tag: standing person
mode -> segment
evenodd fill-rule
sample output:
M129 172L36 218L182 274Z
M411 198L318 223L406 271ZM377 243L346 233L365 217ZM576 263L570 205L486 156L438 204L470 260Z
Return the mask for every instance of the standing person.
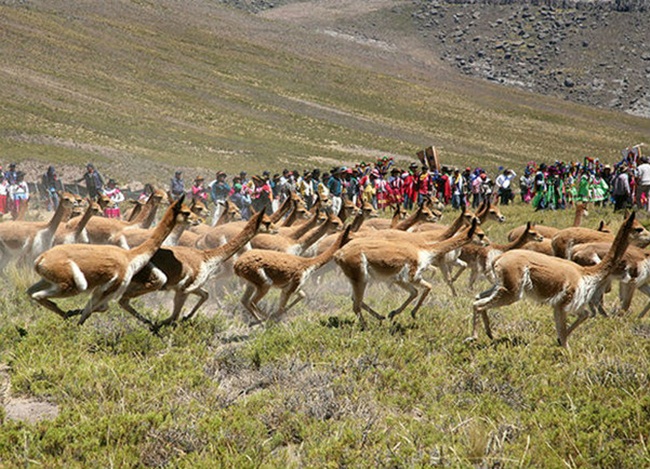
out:
M459 209L466 205L465 198L464 190L465 180L463 176L457 167L454 171L451 182L452 186L452 207L455 209Z
M502 174L501 174L496 178L495 183L497 188L499 200L502 205L508 205L510 201L514 198L512 191L512 181L516 175L513 171L509 169L505 169Z
M328 186L329 186L330 174L329 172L324 172L322 177L322 181L318 184L317 189L317 193L321 201L324 202L330 200L330 194Z
M377 197L376 182L378 171L373 170L366 179L365 183L361 192L361 198L362 204L367 203L372 204L373 208L377 209Z
M42 179L43 190L44 190L47 196L47 210L50 211L56 210L58 206L59 200L57 191L60 189L60 183L57 176L54 166L49 166L45 174L43 174Z
M320 169L316 168L314 168L311 173L311 181L313 190L312 191L313 196L312 201L312 206L315 201L317 196L319 196L319 187L321 184L321 173Z
M639 208L643 207L650 212L650 163L648 157L644 156L641 159L641 163L637 168L637 174L636 179L637 183L636 198L636 203Z
M533 179L530 177L531 173L529 168L527 167L524 172L524 173L520 178L519 183L520 195L522 203L529 203L532 198L532 191Z
M614 201L614 211L626 208L631 199L631 189L630 187L627 166L623 163L618 168L615 176L613 180L613 186L612 193Z
M146 183L141 194L139 195L138 200L139 202L146 203L146 202L153 193L154 189L151 183Z
M341 175L345 172L345 168L340 168L334 170L328 181L327 186L332 204L332 211L337 217L339 213L342 206L342 195L343 185L341 179Z
M95 167L92 163L88 163L86 167L86 173L80 178L76 182L84 181L87 189L88 195L92 200L97 199L98 195L102 193L102 190L104 185L104 181L99 171L97 171Z
M216 179L211 183L210 190L210 197L215 206L214 216L213 218L215 224L225 209L225 203L230 193L231 189L226 180L227 174L221 170L216 173Z
M257 213L263 209L268 216L272 213L272 191L269 185L260 176L254 175L252 178L254 185L252 205L253 210Z
M231 202L235 204L239 209L243 220L248 220L251 215L250 211L251 203L251 198L249 194L245 191L238 176L233 179L233 187L231 190L229 198Z
M121 213L120 209L119 204L125 200L125 198L122 192L114 179L109 179L107 186L103 190L103 194L109 198L111 202L110 206L107 206L104 210L104 215L108 218L121 218Z
M8 201L9 185L7 181L2 172L0 172L0 215L3 215L9 212L8 205Z
M491 200L490 197L492 197L492 179L489 178L486 172L482 172L479 177L481 183L480 187L481 203Z
M244 170L242 170L239 175L241 182L242 186L247 186L251 182L247 176L247 172Z
M313 204L314 198L314 187L312 181L312 174L309 170L305 170L301 179L298 186L298 190L304 201L307 209L310 210Z
M190 195L193 200L197 200L201 202L206 203L208 198L207 191L204 185L204 178L199 175L195 179L191 188L190 189Z
M17 219L22 210L27 209L22 207L28 203L29 197L29 188L27 182L24 181L24 173L21 171L17 173L15 183L9 186L9 195L11 202L11 210L13 219Z
M427 166L422 166L418 184L417 204L420 205L428 198L430 197L433 191L433 177L429 171ZM448 199L451 199L451 184L449 187L450 194Z
M401 205L403 202L402 196L403 188L403 181L401 171L398 167L393 167L391 170L390 175L388 179L387 185L388 205Z
M593 195L593 200L596 206L600 206L604 204L608 195L609 186L599 171L593 178L593 187L592 191Z
M419 187L419 180L418 165L415 163L411 163L409 166L409 170L404 180L403 189L403 205L405 210L412 210L413 205L416 201Z
M539 168L535 175L533 185L534 183L534 196L531 203L533 207L537 210L544 209L546 208L546 194L547 190L546 175L546 166L543 162L539 167Z
M170 189L171 195L173 200L178 200L179 197L185 193L184 181L182 177L182 171L177 170L174 176L170 182Z
M582 169L579 179L577 192L576 201L581 202L587 203L592 201L591 187L592 185L589 171L586 167Z
M16 163L12 163L9 165L9 169L5 172L4 176L6 180L9 185L13 185L16 184L17 180L18 173L16 169Z

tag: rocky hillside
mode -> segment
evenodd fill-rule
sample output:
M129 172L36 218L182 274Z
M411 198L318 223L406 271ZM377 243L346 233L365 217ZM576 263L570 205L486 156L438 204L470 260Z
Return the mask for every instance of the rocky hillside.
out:
M560 95L576 102L621 110L634 114L650 117L650 31L648 1L587 2L571 4L567 2L491 2L487 3L431 1L415 1L416 7L413 16L420 34L428 36L432 49L439 51L441 57L463 73L545 94Z
M648 19L650 0L579 1L562 0L528 1L501 0L414 0L409 4L412 9L413 32L422 38L432 54L465 74L547 95L560 96L579 103L618 110L650 118L650 26ZM221 3L253 13L257 13L299 1L293 0L216 0ZM374 20L355 19L352 34L363 36L364 23L371 37L381 39L373 26ZM305 8L314 7L306 3Z

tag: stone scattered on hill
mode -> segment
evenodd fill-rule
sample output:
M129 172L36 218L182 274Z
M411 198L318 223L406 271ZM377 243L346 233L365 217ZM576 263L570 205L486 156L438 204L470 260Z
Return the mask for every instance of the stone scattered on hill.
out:
M416 8L412 16L420 33L430 41L432 49L439 51L441 58L466 74L548 95L556 95L585 104L618 109L633 114L650 117L650 66L650 25L648 21L650 0L630 0L575 2L564 0L542 2L515 2L504 0L458 0L446 1L414 0Z

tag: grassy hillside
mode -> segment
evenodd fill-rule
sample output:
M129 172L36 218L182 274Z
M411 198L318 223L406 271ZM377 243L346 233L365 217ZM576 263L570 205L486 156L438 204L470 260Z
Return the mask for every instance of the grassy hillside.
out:
M184 2L31 2L0 7L3 60L0 69L0 153L4 161L32 159L46 162L82 164L92 159L121 179L166 179L173 166L234 170L245 167L255 171L266 168L326 166L388 154L410 157L421 147L433 143L439 147L446 162L488 165L515 164L534 158L560 159L615 155L620 147L644 140L650 129L649 121L586 108L499 88L457 77L409 55L409 51L376 48L276 21L269 21L224 9L210 1ZM395 33L408 34L405 8L383 20L399 28Z

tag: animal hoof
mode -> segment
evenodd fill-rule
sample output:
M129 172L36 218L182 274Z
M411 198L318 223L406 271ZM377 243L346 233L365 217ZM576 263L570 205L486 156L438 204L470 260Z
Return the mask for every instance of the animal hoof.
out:
M66 317L66 319L76 316L83 314L81 309L74 309L76 310L71 310L67 311L65 319Z
M477 337L471 336L464 339L463 343L465 343L467 344L475 342L477 339L475 338Z
M398 313L394 310L392 311L388 314L388 318L392 320Z

